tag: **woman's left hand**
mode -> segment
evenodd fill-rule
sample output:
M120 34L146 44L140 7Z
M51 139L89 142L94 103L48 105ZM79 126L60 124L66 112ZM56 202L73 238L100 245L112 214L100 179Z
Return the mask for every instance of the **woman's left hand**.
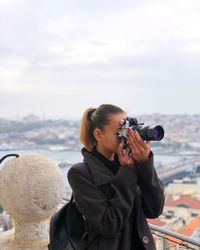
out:
M118 147L118 148L117 152L119 161L121 165L126 165L130 167L134 167L134 162L133 158L129 155L130 149L130 145L127 146L125 150L123 150L123 142L121 141Z
M132 129L128 128L128 132L127 136L128 142L130 146L132 153L132 157L138 162L142 162L146 161L149 157L150 152L151 148L150 145L150 141L148 141L144 142L136 130L133 131Z

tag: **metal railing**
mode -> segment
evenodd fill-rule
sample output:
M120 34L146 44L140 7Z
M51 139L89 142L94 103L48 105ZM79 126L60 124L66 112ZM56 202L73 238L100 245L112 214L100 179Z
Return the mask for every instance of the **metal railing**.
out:
M198 241L196 240L183 235L164 228L151 224L149 224L150 227L155 238L157 250L177 250L182 249L180 250L189 249L196 250L200 250L200 241Z

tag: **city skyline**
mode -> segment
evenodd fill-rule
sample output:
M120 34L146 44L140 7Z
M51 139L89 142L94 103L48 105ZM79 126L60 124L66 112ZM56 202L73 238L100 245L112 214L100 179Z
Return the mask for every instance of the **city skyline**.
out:
M121 107L129 114L134 115L155 113L168 114L191 114L200 113L200 83L200 66L200 2L196 0L189 1L185 0L170 1L158 0L143 0L139 2L127 1L97 1L79 0L75 2L62 0L58 2L32 0L28 1L0 0L0 35L0 117L12 119L33 113L41 117L58 118L80 119L82 114L86 108L91 106L96 107L103 103L111 103Z

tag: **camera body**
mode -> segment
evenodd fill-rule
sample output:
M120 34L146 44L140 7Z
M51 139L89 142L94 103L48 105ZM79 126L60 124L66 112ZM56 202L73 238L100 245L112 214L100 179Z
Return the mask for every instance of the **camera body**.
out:
M141 136L142 140L149 141L159 141L163 139L164 135L164 131L163 127L159 125L153 126L144 126L144 123L138 123L138 122L137 118L127 117L122 119L121 124L122 127L118 134L120 139L123 140L125 149L128 144L127 137L128 128L131 128L132 130L136 130L139 134Z

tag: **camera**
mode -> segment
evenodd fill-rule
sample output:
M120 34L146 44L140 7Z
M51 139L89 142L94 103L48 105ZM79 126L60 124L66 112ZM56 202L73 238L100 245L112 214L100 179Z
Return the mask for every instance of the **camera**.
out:
M159 141L163 139L164 135L164 131L163 127L159 125L153 126L144 126L144 123L138 123L138 122L137 118L127 117L125 118L123 118L121 122L121 129L118 134L120 139L123 140L124 144L124 149L126 148L128 144L127 137L128 128L131 128L132 130L136 130L139 134L141 136L142 140L149 141Z

